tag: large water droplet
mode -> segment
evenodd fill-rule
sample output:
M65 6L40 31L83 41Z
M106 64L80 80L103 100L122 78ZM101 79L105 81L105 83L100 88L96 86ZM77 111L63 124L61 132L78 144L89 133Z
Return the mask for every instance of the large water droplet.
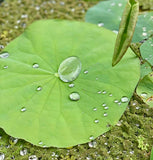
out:
M5 157L4 153L0 153L0 160L4 160L5 158Z
M86 70L85 69L84 74L88 74L88 71Z
M3 52L1 53L0 54L0 58L8 58L9 57L9 53L7 52Z
M65 82L70 82L76 79L79 75L81 71L81 63L78 57L70 57L68 58L63 61L62 62L59 67L58 72L60 79Z
M28 152L26 148L25 148L21 150L20 149L20 154L21 156L25 156Z
M106 110L110 108L107 106L103 108Z
M29 155L29 160L38 160L37 156L35 155L31 155L30 157Z
M125 97L125 96L121 98L121 102L125 103L128 102L128 97Z
M32 67L35 68L39 68L39 64L35 63L34 63Z
M75 92L72 92L69 96L72 101L76 101L80 99L80 97L79 93Z
M106 113L102 114L105 116L103 117L107 117L108 114Z
M9 142L11 145L15 145L18 141L18 139L13 137L10 137Z

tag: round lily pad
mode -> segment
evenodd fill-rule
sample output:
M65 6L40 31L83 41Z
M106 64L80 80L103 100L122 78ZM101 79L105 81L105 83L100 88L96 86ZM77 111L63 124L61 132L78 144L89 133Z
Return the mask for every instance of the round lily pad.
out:
M151 73L150 73L143 78L139 83L138 87L137 88L137 94L141 97L143 101L149 105L151 107L153 107L153 72Z
M7 133L14 137L24 139L32 144L44 147L54 146L57 147L66 147L88 142L94 139L110 129L109 125L115 125L123 113L131 97L139 78L139 61L130 49L120 63L114 67L111 65L116 35L112 32L106 29L102 29L92 24L71 21L49 20L42 20L33 23L24 33L10 43L1 54L0 63L0 125ZM81 64L81 68L75 77L74 81L64 82L59 76L58 71L65 76L66 71L70 75L71 71L73 72L76 65L69 69L72 63L66 63L71 57L77 57ZM66 70L59 69L59 66L66 67Z
M124 8L127 2L127 0L111 0L107 1L103 1L94 6L88 10L85 16L86 23L87 22L93 23L111 30L117 33L118 32L120 23ZM134 36L133 34L132 42L137 42L141 41L146 38L148 38L152 33L153 35L153 11L150 12L142 13L138 16L138 18L137 23L135 29Z

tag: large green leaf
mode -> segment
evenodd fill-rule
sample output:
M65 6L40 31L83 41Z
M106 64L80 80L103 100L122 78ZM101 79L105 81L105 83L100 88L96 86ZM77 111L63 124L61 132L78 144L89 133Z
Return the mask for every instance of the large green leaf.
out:
M153 66L153 37L149 39L145 42L144 42L140 48L141 53L142 57L146 60Z
M143 101L149 105L151 106L149 107L153 107L153 72L147 75L140 81L138 86L137 89L137 94L141 97Z
M9 44L5 49L9 54L9 58L6 53L0 56L6 58L0 58L0 65L1 69L0 74L0 126L9 134L15 137L24 139L36 145L43 146L47 146L66 147L90 141L103 133L109 130L109 125L115 125L123 113L139 79L139 61L135 56L130 49L119 65L112 69L111 63L116 35L107 29L102 29L94 25L85 23L67 21L51 20L45 20L33 23L23 34ZM82 69L80 74L74 82L75 87L69 86L72 82L66 83L60 80L57 73L58 68L62 61L71 56L78 57L82 65ZM69 96L73 92L78 92L81 98L77 101L70 100Z
M116 32L117 31L119 30L119 26L125 5L128 2L125 0L111 0L107 1L103 1L99 3L93 7L88 10L85 17L86 22L88 22L96 24L100 26L102 26ZM144 39L149 37L152 33L153 34L153 12L147 12L138 16L138 20L136 26L132 41L134 42L138 42Z

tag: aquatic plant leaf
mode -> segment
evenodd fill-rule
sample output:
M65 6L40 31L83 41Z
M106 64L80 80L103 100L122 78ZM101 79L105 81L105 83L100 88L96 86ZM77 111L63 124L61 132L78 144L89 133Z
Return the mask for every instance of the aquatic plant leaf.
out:
M123 12L125 5L127 1L125 0L110 0L108 1L103 1L94 6L88 10L85 16L85 21L88 22L96 24L102 24L99 26L102 26L113 31L117 33L119 29L119 25L121 20L121 16ZM135 29L134 36L133 34L132 42L138 42L143 40L144 39L149 37L153 32L153 11L148 12L142 13L138 16L138 18L137 23Z
M153 66L153 37L149 39L142 44L140 48L141 55L143 58L144 59L147 61Z
M153 72L151 73L150 73L143 78L139 83L136 92L137 90L137 94L141 97L143 101L149 105L151 107L153 107Z
M130 49L118 66L112 68L111 62L116 35L107 29L102 29L92 24L71 21L49 20L43 20L34 23L21 35L10 43L5 49L1 55L0 62L0 126L10 135L17 138L22 138L31 143L42 147L47 146L66 147L88 142L92 140L110 129L109 126L116 124L123 113L131 97L139 78L139 61ZM62 62L69 57L78 57L82 65L80 73L73 82L63 82L60 78L57 72L59 67Z
M122 18L119 29L119 33L118 33L115 45L113 58L112 61L112 66L115 66L122 58L126 52L131 42L133 35L135 27L137 21L137 17L139 12L139 5L138 1L133 0L129 0L124 10Z

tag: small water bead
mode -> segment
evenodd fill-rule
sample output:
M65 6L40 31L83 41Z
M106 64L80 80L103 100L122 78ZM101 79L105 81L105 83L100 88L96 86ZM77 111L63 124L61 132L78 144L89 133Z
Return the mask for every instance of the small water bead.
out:
M59 67L58 72L60 79L65 82L70 82L76 79L79 75L81 71L81 66L82 66L81 62L78 57L69 57L67 58L63 61L61 63Z
M118 101L118 105L121 105L123 103L119 102Z
M104 23L98 23L98 27L100 27L104 26Z
M97 142L95 141L91 141L93 142L89 142L88 144L90 148L96 148L97 146Z
M41 141L37 144L42 145L44 143Z
M9 57L9 53L7 52L3 52L1 53L0 54L0 58L8 58Z
M20 150L20 154L21 156L25 156L28 152L26 148L22 149L24 150Z
M93 111L97 111L97 108L93 108Z
M10 137L9 142L11 145L15 145L18 141L18 139L13 137Z
M105 90L101 93L106 94L107 92Z
M36 90L39 91L43 90L42 89L41 85L40 87L39 85Z
M122 5L122 3L119 3L118 6L121 7Z
M103 92L101 91L96 92L99 94L100 94Z
M88 74L88 71L86 70L85 69L84 74Z
M145 32L146 31L146 27L144 27L141 29Z
M77 101L81 98L80 97L79 93L75 92L72 92L69 96L69 98L73 101Z
M147 34L148 33L144 32L143 31L142 36L147 36Z
M111 6L115 6L115 5L114 1L112 4L111 2Z
M24 107L22 107L21 110L21 112L25 112L27 109Z
M6 69L9 67L7 66L2 67L5 69Z
M97 119L94 120L95 123L99 123L99 120Z
M29 155L29 160L38 160L37 156L35 155L31 155L30 157Z
M107 105L104 103L101 105L104 107Z
M0 153L0 160L4 160L5 158L5 154L4 153Z
M34 63L32 67L35 68L39 68L39 64L35 63Z
M76 85L72 83L68 85L70 86L68 87L72 88Z
M112 97L113 96L110 92L109 96Z
M143 98L147 98L147 93L143 92L141 94L142 99Z
M121 102L124 103L128 102L129 98L128 100L128 97L124 96L121 98Z
M94 140L94 136L92 134L89 138L89 140Z
M108 114L106 113L102 114L105 116L103 117L107 117Z
M114 33L117 34L118 34L118 31L117 30L113 30Z
M116 103L120 102L118 100L114 100L115 104Z
M110 108L107 106L103 108L106 110L108 110Z

